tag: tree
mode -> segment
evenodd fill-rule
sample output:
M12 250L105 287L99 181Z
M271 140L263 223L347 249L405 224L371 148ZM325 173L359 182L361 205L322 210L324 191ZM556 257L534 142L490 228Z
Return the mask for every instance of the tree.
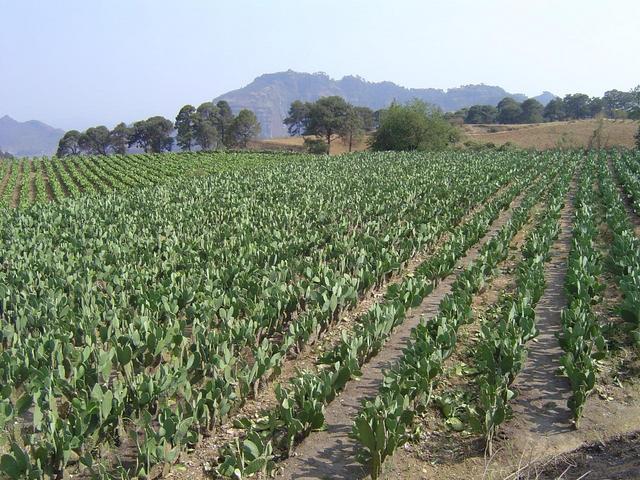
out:
M195 117L196 109L191 105L185 105L180 110L175 121L175 128L177 132L176 138L176 142L181 149L184 150L191 151L195 136Z
M459 133L458 129L445 120L441 112L437 109L429 106L423 102L416 100L406 105L392 104L387 110L382 112L380 119L380 126L372 136L370 144L371 148L379 151L394 150L398 151L407 150L442 150L459 139Z
M522 112L520 116L519 123L541 123L543 120L543 115L544 107L537 99L531 98L522 102L521 107Z
M588 105L589 117L595 117L603 111L604 107L603 100L598 97L593 97L589 99Z
M472 105L468 110L465 117L465 123L470 124L491 124L496 122L497 114L498 113L496 108L490 105Z
M640 149L640 126L638 130L638 131L635 136L636 143L636 147L639 151Z
M127 146L129 138L132 133L131 129L123 122L114 127L111 131L109 137L110 142L110 146L114 153L119 154L125 154L127 151Z
M62 157L72 155L78 155L80 152L80 147L79 142L81 135L80 131L74 130L70 130L64 134L59 143L57 151L55 156Z
M256 137L260 134L261 128L259 123L255 115L252 111L246 109L242 109L235 118L230 128L230 136L234 145L236 145L242 148L246 148L249 140Z
M354 140L362 138L365 130L363 117L358 112L355 107L350 107L340 132L339 133L343 140L348 146L348 151L351 152L353 147Z
M335 136L339 136L344 133L348 114L351 107L342 97L335 96L321 98L310 105L305 131L305 135L314 135L325 139L329 153L331 148L331 143Z
M376 127L376 123L374 114L373 110L367 107L355 106L353 108L358 116L360 117L362 123L362 127L365 132L372 132Z
M284 120L284 124L287 125L288 132L292 136L302 135L306 128L309 113L310 105L309 103L296 100L291 105L287 116Z
M579 93L574 94L567 94L563 100L564 108L566 116L571 119L584 119L590 117L590 112L589 103L590 99L588 95Z
M216 118L216 127L219 133L221 140L223 144L227 145L229 135L231 126L234 120L234 116L228 102L224 100L219 100L216 105L218 112Z
M560 121L566 119L566 114L564 105L564 101L560 98L555 98L550 101L545 107L543 111L543 118L547 121Z
M136 145L143 149L148 153L159 153L165 150L170 151L174 140L171 136L173 129L173 125L171 121L161 116L155 116L146 120L140 121L134 123L132 133L128 142L129 147Z
M218 120L219 108L212 102L206 102L197 107L194 124L194 136L195 142L199 145L202 150L211 150L216 147L220 137L216 125Z
M78 141L80 148L90 154L101 155L106 155L110 146L110 131L106 126L90 127L81 135Z
M498 103L497 108L497 121L502 124L513 124L519 122L522 114L522 109L519 103L512 98L508 97L505 97Z

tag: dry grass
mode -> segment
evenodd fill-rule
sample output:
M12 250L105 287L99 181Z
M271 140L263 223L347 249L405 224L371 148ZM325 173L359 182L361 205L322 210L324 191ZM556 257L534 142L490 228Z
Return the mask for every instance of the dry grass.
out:
M490 125L464 125L462 143L469 140L480 143L492 143L498 146L510 142L522 148L532 148L540 150L558 148L582 148L597 145L598 140L602 148L621 146L632 148L635 143L634 136L638 130L638 122L629 120L590 119L561 122L553 122L538 124ZM255 141L251 143L250 148L257 150L303 151L303 137L283 137ZM335 140L331 146L331 154L336 155L346 153L349 146L339 140ZM362 151L367 149L367 137L353 145L353 151Z
M299 136L295 137L285 137L268 139L252 142L251 147L258 150L284 150L303 151L303 146L304 138ZM339 140L333 140L331 146L331 154L336 155L346 153L348 152L348 145ZM352 148L353 151L362 151L367 149L367 136L359 141L354 141L354 144Z
M599 120L592 119L586 120L537 124L505 125L464 125L466 139L482 143L490 142L499 145L509 142L524 148L547 149L560 147L564 148L587 147L597 142L597 132L600 127L599 141L601 147L623 146L634 147L634 136L638 129L638 122L627 120L611 120L607 119Z

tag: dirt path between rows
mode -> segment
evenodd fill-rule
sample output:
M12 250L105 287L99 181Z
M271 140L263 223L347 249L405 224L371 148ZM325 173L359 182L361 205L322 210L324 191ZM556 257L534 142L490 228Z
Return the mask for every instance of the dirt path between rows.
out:
M12 174L12 170L14 167L13 161L6 170L1 182L0 183L0 198L2 198L6 189L6 187Z
M383 371L390 367L400 359L404 348L407 344L412 330L424 317L431 318L437 314L441 299L449 293L457 275L451 274L439 283L435 290L425 298L419 307L409 312L406 319L392 334L380 353L362 368L362 376L356 381L349 382L344 390L327 408L325 414L327 427L325 431L313 433L298 446L293 457L283 462L281 475L277 478L290 479L351 479L364 477L369 474L355 459L356 443L348 436L351 429L352 422L359 410L362 400L376 396L383 378ZM523 197L522 193L514 201L509 209L502 211L483 239L468 251L467 255L458 262L456 269L460 270L465 268L475 260L482 246L497 234L500 229L510 218L513 211L520 203Z
M511 447L520 452L532 450L538 452L559 447L564 440L556 434L572 430L571 413L567 405L571 390L568 378L557 375L563 352L555 335L561 331L561 313L568 303L564 289L568 258L571 247L576 185L575 179L570 188L566 202L559 219L560 231L558 238L551 247L552 257L545 267L546 289L535 310L536 320L539 334L533 342L529 343L527 361L523 370L517 377L513 385L518 394L513 404L514 419L506 424L503 432Z

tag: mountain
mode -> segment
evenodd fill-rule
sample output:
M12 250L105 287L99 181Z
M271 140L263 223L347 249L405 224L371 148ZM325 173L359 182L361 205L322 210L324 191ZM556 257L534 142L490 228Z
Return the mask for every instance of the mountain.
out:
M41 122L34 120L23 122L19 122L6 115L0 119L0 150L6 151L17 156L33 156L52 155L56 151L58 143L65 131L52 127Z
M375 110L386 107L393 101L404 102L417 98L440 107L446 111L452 111L475 104L487 104L496 105L502 99L508 96L520 101L526 99L526 95L509 93L500 87L481 84L463 86L446 90L430 88L418 89L409 89L390 82L369 82L358 76L346 76L339 80L335 80L323 73L303 73L290 71L262 75L246 86L219 96L215 101L226 100L235 112L243 108L253 110L261 123L263 137L278 137L287 135L283 121L287 114L290 105L294 100L313 101L323 96L338 95L355 105L369 107ZM554 98L548 91L539 97L546 99L547 94Z
M544 91L543 93L537 96L533 97L535 99L545 106L552 100L559 97L548 91Z

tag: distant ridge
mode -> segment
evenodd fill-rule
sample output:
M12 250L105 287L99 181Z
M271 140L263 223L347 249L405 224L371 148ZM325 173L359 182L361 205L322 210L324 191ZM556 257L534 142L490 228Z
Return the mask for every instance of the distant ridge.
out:
M64 135L64 130L54 128L37 120L33 120L24 122L19 122L7 115L0 118L0 150L5 151L17 156L33 156L52 155L56 151L59 140Z
M467 85L446 90L430 88L412 89L403 87L391 82L369 82L358 76L346 76L339 80L334 80L324 73L304 73L289 71L261 75L245 87L223 94L214 100L227 100L234 112L246 107L255 112L262 126L262 136L267 138L287 135L283 121L293 100L313 101L323 96L338 95L357 106L367 106L375 110L386 107L393 101L404 102L417 98L438 106L446 111L453 111L476 104L486 104L495 105L505 97L511 97L519 101L527 99L526 95L509 93L500 87L481 84L477 85ZM544 104L556 97L549 92L545 92L536 98Z

